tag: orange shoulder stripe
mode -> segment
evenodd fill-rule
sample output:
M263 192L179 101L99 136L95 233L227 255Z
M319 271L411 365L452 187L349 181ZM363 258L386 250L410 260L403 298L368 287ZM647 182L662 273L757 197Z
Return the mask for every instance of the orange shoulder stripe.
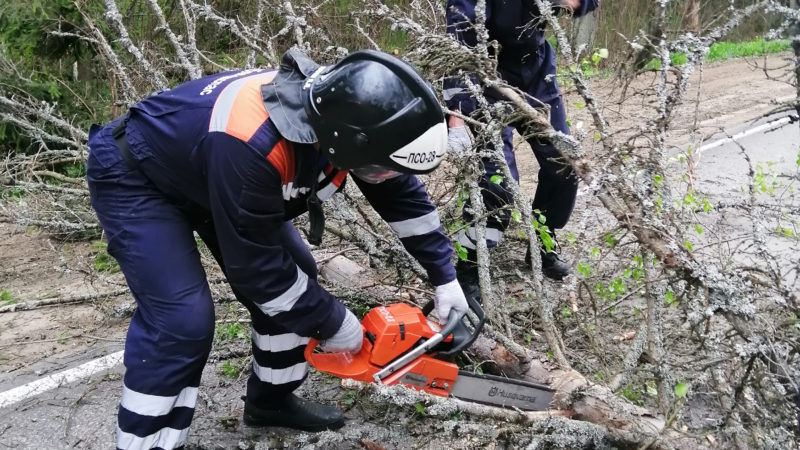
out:
M226 133L247 142L251 139L258 129L269 117L263 102L260 87L267 82L271 81L275 73L271 73L268 80L263 77L258 77L247 82L237 94L232 106L231 111L226 128Z
M292 144L285 139L281 139L273 148L267 156L268 161L277 169L281 177L282 183L285 185L294 180L295 168L295 153Z

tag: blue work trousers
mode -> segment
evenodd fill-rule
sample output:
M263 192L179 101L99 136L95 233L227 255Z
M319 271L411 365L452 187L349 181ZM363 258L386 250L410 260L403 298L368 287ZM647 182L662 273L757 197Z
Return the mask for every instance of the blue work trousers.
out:
M170 449L183 448L194 411L201 375L211 348L215 327L214 305L194 233L196 232L213 254L224 271L212 220L204 209L165 195L146 174L160 162L147 157L134 169L126 165L111 134L116 121L102 128L95 127L90 134L87 176L92 205L104 230L109 252L118 262L137 304L127 335L124 357L126 371L118 416L117 449L159 448ZM237 294L237 299L249 309L252 320L253 371L247 383L247 394L250 401L263 407L290 393L300 385L307 375L307 366L302 352L309 338L291 333L265 315L254 302ZM285 247L306 275L317 277L316 263L291 222L286 222L281 230Z
M574 207L577 192L578 180L570 166L562 160L557 150L549 142L543 142L536 138L528 138L528 142L539 164L538 183L531 207L546 216L546 224L550 230L564 227L568 221ZM491 214L487 220L486 234L487 246L491 248L497 245L509 223L513 198L505 179L498 184L491 181L495 175L505 176L495 160L491 158L484 158L483 162L485 170L484 176L480 183L484 205ZM527 134L525 126L511 125L504 129L502 136L504 146L503 153L512 175L519 182L519 177L513 145L513 131L515 126L523 137ZM550 108L550 121L555 130L569 134L564 105L561 97L557 96L548 102ZM468 250L469 259L474 260L474 253L476 246L475 228L471 226L457 234L456 239L458 243ZM472 222L474 218L467 202L464 209L463 217L466 222Z

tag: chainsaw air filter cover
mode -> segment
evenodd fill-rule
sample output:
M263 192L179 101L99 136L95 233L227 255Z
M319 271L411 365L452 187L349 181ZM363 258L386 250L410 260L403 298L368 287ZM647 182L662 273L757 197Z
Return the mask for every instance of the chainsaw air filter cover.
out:
M426 318L419 308L402 303L393 304L374 308L362 319L362 325L365 330L365 335L372 343L373 348L370 357L370 362L378 366L384 366L413 347L422 338L430 338L439 330L439 326Z

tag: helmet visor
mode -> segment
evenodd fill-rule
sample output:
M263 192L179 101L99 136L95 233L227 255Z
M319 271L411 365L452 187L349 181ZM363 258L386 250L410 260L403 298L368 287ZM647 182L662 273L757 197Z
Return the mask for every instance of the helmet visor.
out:
M355 175L355 176L364 181L371 184L377 184L390 179L395 178L401 175L401 173L386 167L373 164L349 170Z

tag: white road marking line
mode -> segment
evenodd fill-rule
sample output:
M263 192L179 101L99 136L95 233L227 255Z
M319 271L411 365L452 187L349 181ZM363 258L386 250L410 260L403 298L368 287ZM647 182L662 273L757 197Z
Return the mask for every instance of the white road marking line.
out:
M123 358L123 350L100 358L96 359L83 364L77 367L60 372L12 389L4 392L0 393L0 409L34 396L38 395L67 383L70 383L90 376L94 374L114 367L121 363Z
M728 137L713 141L698 148L696 152L698 155L704 151L719 147L727 143L732 142L753 134L777 128L793 121L793 117L788 116L776 120L770 121L758 126L749 129Z

